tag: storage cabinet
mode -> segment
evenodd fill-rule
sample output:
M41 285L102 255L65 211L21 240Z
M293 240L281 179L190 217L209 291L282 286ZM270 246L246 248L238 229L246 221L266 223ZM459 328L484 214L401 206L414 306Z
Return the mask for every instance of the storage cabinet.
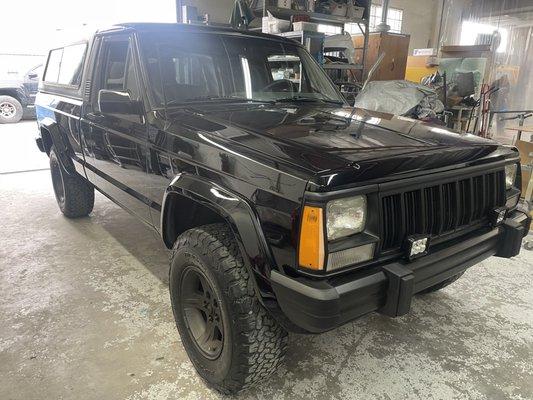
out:
M377 70L374 73L371 80L393 80L405 78L406 67L409 48L410 36L401 34L377 32L369 34L368 42L368 46L364 63L364 70L368 73L378 58L380 54L384 52L385 56ZM364 35L357 35L353 37L354 47L363 47ZM356 52L356 63L361 63L363 60L358 59L359 56Z

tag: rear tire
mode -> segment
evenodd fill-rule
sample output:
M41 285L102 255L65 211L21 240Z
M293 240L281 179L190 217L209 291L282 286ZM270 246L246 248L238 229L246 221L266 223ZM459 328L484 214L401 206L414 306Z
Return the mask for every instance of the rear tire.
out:
M435 285L425 289L418 293L419 294L423 295L424 294L432 293L442 289L448 286L458 280L464 273L465 272L462 272L445 280Z
M18 122L22 119L23 115L23 108L20 102L16 98L9 96L0 96L0 123L14 123Z
M50 167L54 191L59 208L64 215L69 218L75 218L87 216L93 210L94 202L94 188L84 178L77 174L71 175L64 169L56 154L53 145L50 151Z
M191 229L179 236L174 246L169 276L170 295L174 316L185 350L198 373L208 385L225 394L233 394L264 380L274 372L282 362L287 345L288 334L265 310L256 297L254 286L242 259L232 232L223 224L213 224Z

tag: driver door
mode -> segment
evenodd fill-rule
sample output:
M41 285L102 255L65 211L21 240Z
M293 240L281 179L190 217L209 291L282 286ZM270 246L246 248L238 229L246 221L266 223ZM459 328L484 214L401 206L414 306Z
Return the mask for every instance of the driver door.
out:
M81 125L87 174L88 178L100 191L147 223L151 224L148 201L146 196L147 190L147 127L145 121L143 99L140 88L141 84L133 35L120 34L107 37L100 40L92 83L90 101L87 103ZM113 91L120 95L127 96L137 105L138 112L124 112L116 113L103 110L99 101L103 91Z

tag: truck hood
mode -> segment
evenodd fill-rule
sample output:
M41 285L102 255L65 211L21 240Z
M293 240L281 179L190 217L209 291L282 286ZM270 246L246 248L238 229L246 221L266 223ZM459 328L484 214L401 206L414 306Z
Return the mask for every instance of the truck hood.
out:
M234 144L262 154L278 163L291 165L310 174L318 185L338 186L352 183L395 179L400 175L444 167L456 168L474 163L487 162L512 155L512 150L500 146L495 142L472 135L455 133L446 129L408 118L347 107L335 107L319 104L286 105L252 104L217 104L171 111L169 116L192 129L211 133L212 137L224 140L227 145Z

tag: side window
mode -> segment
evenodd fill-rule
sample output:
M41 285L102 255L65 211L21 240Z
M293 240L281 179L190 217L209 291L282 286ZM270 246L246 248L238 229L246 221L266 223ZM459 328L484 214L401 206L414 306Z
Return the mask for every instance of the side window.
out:
M50 83L55 83L63 85L79 86L81 79L84 58L87 46L86 42L79 44L72 45L50 51L50 53L45 74L44 81Z
M61 84L78 86L80 83L83 64L85 54L87 45L84 43L80 44L65 47L63 51L59 75L57 83Z
M52 83L57 83L58 81L60 71L61 61L63 53L63 48L51 50L49 56L45 74L44 81Z
M100 84L98 89L103 89L117 91L128 91L132 99L137 100L140 98L140 93L138 80L135 72L135 68L132 51L129 40L126 39L122 40L111 40L103 43L103 63L100 68Z
M126 61L128 52L129 42L126 40L122 41L111 41L104 44L104 61L101 78L101 89L120 91L124 90L125 81Z

